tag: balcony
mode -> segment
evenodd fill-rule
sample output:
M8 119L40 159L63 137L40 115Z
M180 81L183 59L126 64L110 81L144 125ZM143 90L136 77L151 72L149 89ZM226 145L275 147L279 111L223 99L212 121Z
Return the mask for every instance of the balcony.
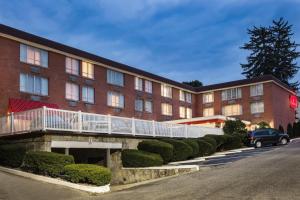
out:
M164 122L160 122L113 116L71 111L51 108L44 107L41 108L10 114L6 116L0 117L0 136L6 136L41 131L45 132L49 131L81 133L83 134L88 133L94 133L112 135L145 136L150 137L197 138L209 134L223 135L222 129L178 124Z

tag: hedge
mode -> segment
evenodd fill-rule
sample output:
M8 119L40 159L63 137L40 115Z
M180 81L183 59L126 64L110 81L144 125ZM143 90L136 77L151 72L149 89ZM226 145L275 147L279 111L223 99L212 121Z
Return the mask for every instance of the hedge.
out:
M24 170L43 175L47 175L52 177L56 177L60 175L63 171L65 165L72 164L74 164L74 160L73 156L55 153L51 152L46 152L38 151L36 152L30 151L26 153L22 167Z
M162 141L156 140L145 140L147 141L143 141L138 144L138 149L142 151L159 154L162 158L165 164L169 162L172 159L173 155L173 146L170 144Z
M182 141L174 139L162 139L163 142L166 142L172 145L173 145L173 156L171 160L172 161L178 161L185 160L193 155L193 149L189 145Z
M213 138L209 136L205 136L200 139L202 139L207 142L210 143L214 148L215 150L215 152L218 146L216 139Z
M159 166L163 164L163 160L161 156L158 154L151 153L143 151L137 150L133 150L127 149L122 151L121 160L122 158L122 163L124 167L142 167Z
M197 155L202 156L207 156L213 154L215 151L215 147L213 145L202 139L198 139L197 141L199 146L199 154Z
M67 180L74 183L83 183L92 184L97 186L101 186L109 184L111 180L111 171L108 169L104 167L96 165L88 164L72 164L64 166L63 170L63 174L64 174L62 177Z
M216 135L208 134L210 135L206 135L205 137L209 137L215 139L215 140L217 144L217 148L215 148L219 151L222 150L222 147L225 142L226 142L226 137L225 139L224 135Z
M225 150L229 150L239 148L242 146L242 142L240 137L237 135L224 135L225 139L226 137L226 141L223 145L223 149Z
M6 166L15 168L20 167L23 162L23 161L26 151L25 147L20 145L1 145L0 148L0 164Z
M183 142L184 142L190 146L191 147L192 147L193 152L191 156L193 158L198 156L199 152L199 146L196 140L194 139L184 139Z

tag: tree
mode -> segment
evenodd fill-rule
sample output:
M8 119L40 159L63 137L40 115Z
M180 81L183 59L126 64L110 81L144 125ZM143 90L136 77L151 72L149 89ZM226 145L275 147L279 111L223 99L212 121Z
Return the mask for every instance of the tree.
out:
M229 135L236 134L243 134L247 132L246 127L246 125L240 120L226 120L224 125L223 130L225 134L231 134Z
M289 123L287 126L287 133L292 139L293 137L293 129L291 124Z
M283 133L284 133L284 129L282 125L279 125L279 126L278 130Z
M199 87L203 86L203 83L201 81L197 80L193 80L191 81L185 82L181 82L184 84L189 85L193 87Z
M270 125L266 122L262 121L257 124L258 125L258 129L270 128Z
M291 39L294 34L292 31L292 25L289 25L288 21L285 21L282 17L278 20L273 20L272 26L264 27L258 27L254 26L252 29L248 29L248 33L250 36L250 41L244 44L241 49L247 50L251 52L247 59L247 64L240 64L243 70L243 74L248 78L253 78L258 77L262 75L266 75L270 74L274 76L283 82L296 89L300 82L295 82L293 83L289 82L297 73L299 69L296 61L300 56L300 52L296 51L299 44L294 43L296 42Z

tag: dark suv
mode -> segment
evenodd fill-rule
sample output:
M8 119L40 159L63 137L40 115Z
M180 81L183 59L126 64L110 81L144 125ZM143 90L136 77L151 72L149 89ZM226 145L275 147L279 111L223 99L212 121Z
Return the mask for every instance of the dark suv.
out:
M283 144L283 145L287 144L290 140L288 134L282 133L275 129L267 128L269 129L261 129L253 131L248 134L248 141L250 145L250 146L254 146L255 148L259 148L265 145L272 145Z

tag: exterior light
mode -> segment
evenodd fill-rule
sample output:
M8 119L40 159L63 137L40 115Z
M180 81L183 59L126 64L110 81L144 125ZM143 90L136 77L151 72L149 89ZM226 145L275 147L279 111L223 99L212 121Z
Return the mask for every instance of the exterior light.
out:
M290 100L289 98L290 106L291 108L296 109L298 106L298 100L296 96L294 95L290 95Z

